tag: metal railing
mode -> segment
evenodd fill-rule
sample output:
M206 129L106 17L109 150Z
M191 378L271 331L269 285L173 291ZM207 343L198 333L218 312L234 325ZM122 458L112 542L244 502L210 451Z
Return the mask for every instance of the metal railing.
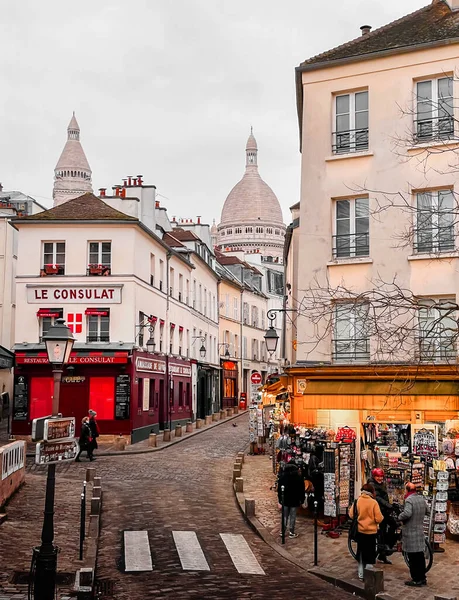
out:
M438 335L421 335L416 340L417 358L422 361L435 362L443 362L447 363L456 362L457 352L457 344L456 337L436 334Z
M332 340L332 358L334 362L368 361L370 358L370 342L369 338L358 338L346 339L340 338Z
M368 150L369 146L369 128L360 128L362 129L357 129L332 133L332 151L334 154L358 152Z
M414 231L413 251L416 253L435 252L442 252L453 251L456 249L454 225L449 225L447 226L431 227L419 228Z
M419 119L414 121L414 139L415 143L421 143L429 141L441 141L455 138L454 123L454 119L451 115L446 117L440 117L424 119Z
M87 343L96 342L108 342L110 341L109 336L108 334L96 335L98 334L88 334L86 339Z
M333 258L348 257L354 257L369 256L369 233L359 233L355 234L346 234L334 235L332 236L333 242L333 247L332 252Z

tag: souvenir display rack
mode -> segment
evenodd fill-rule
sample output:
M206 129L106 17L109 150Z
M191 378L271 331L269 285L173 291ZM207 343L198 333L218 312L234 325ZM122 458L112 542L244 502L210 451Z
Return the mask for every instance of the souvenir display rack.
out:
M325 449L324 454L324 495L325 499L324 512L324 516L336 517L339 515L346 515L349 507L354 502L356 473L355 466L355 441L348 443L330 443L330 447Z

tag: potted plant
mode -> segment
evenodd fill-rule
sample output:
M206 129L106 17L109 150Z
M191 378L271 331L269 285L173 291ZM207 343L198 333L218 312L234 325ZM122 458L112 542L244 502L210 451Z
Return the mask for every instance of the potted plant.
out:
M103 267L101 264L97 264L93 263L94 264L89 264L88 268L90 276L91 275L101 275Z
M58 266L54 264L45 264L44 266L44 270L47 275L56 274L58 273Z

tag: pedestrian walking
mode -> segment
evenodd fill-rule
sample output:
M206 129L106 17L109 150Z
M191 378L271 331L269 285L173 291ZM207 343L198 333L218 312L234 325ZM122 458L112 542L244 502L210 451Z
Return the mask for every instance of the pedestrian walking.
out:
M354 511L357 510L357 523L358 527L357 534L357 558L359 562L358 569L358 576L360 580L363 580L365 566L376 564L377 548L377 539L378 525L384 520L378 503L375 498L375 489L372 484L367 483L362 486L361 494L357 500L351 507L349 513L350 517L354 519Z
M92 440L89 445L89 457L90 461L96 460L94 456L93 457L94 449L98 448L97 438L98 438L100 434L98 425L96 420L97 412L93 410L89 410L89 419L88 423L91 431L91 436Z
M282 512L283 523L285 524L285 530L289 528L289 538L295 538L299 536L295 531L297 508L305 502L305 491L304 480L300 473L297 465L293 463L288 463L285 467L282 475L280 476L278 484L278 503L279 508Z
M412 483L407 483L405 487L406 488L404 510L399 514L398 519L402 524L402 550L407 553L410 572L411 580L404 582L408 586L419 587L427 584L426 576L425 551L424 517L429 514L429 509L423 497L417 493L417 487Z
M79 440L79 450L77 455L75 459L76 462L80 462L80 456L83 451L86 451L88 458L90 458L90 444L92 443L91 430L89 424L89 417L87 416L82 419L81 430Z
M388 557L393 551L393 547L396 541L396 531L397 527L396 522L392 515L395 507L390 503L386 485L384 479L384 471L380 468L376 468L372 470L370 479L367 481L375 488L375 498L378 503L384 518L382 522L379 526L379 553L376 559L385 564L392 564Z
M323 456L323 447L320 445L316 445L311 453L308 466L308 476L313 485L314 491L314 501L316 501L319 512L324 508L324 489Z

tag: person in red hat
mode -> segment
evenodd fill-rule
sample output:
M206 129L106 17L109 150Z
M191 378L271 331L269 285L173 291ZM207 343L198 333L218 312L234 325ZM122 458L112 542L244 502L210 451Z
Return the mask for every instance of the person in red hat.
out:
M384 471L380 468L374 468L371 473L371 478L367 481L375 488L375 498L378 503L384 518L383 522L379 525L379 548L378 561L387 564L392 564L388 557L391 553L396 540L396 530L397 526L392 514L394 510L394 506L390 503L386 485L384 479Z

